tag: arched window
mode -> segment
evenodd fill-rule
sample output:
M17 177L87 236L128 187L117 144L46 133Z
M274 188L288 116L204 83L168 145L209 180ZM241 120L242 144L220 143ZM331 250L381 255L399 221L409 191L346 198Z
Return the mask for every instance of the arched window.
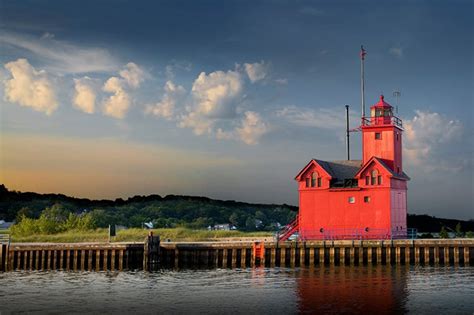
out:
M317 172L313 172L311 178L311 187L316 187L316 185L318 177L319 174Z
M377 181L378 172L377 170L373 170L371 173L371 185L376 185Z

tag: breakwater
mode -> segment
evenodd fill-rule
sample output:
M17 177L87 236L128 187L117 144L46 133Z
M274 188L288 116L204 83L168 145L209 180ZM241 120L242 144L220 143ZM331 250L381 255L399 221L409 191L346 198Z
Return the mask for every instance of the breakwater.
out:
M152 270L161 268L242 268L259 266L272 267L288 267L330 265L407 264L446 265L474 265L474 239L437 239L397 240L359 240L288 242L251 242L247 241L217 242L160 242L159 237L150 236L144 242L130 243L23 243L0 244L0 271L25 270L80 270L85 271L120 270Z

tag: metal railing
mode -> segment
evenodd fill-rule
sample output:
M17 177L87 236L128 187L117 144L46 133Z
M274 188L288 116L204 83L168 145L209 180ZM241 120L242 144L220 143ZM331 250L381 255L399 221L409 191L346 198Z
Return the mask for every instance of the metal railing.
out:
M10 245L11 239L9 234L0 234L0 244L6 244Z
M394 230L379 228L334 228L332 229L308 230L299 230L299 236L302 241L308 240L361 240L378 239L382 240L393 239L412 239L416 238L417 230L409 228L404 230Z
M298 215L297 215L294 220L287 225L282 228L281 230L276 233L276 239L279 241L283 241L287 239L298 230Z
M378 117L374 116L372 117L362 117L362 121L361 122L362 126L377 126L390 125L394 125L398 127L403 128L403 124L401 119L395 116L380 116Z

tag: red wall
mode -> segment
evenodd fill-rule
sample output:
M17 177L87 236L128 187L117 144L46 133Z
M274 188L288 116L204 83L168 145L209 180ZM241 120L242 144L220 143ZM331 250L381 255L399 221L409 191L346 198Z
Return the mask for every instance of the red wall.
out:
M369 127L363 127L362 138L363 136L363 165L374 156L386 160L389 167L397 173L397 166L401 172L403 171L402 158L402 131L394 126L385 126L383 127L371 126ZM375 132L381 132L381 139L375 139ZM397 138L397 133L398 135L398 141Z
M391 178L389 173L375 162L362 173L358 188L329 188L330 177L326 175L322 177L322 187L306 187L304 179L316 169L320 175L324 173L319 166L309 168L301 178L299 182L299 231L301 239L313 239L328 238L328 234L339 234L338 239L342 235L348 235L356 233L363 238L380 238L392 231L406 231L406 198L407 188L406 181ZM375 168L382 177L382 183L374 185L365 185L365 174L369 175ZM349 197L355 197L354 203L349 203ZM370 202L363 202L366 196L370 198ZM369 232L364 232L367 227ZM322 227L323 232L319 231Z

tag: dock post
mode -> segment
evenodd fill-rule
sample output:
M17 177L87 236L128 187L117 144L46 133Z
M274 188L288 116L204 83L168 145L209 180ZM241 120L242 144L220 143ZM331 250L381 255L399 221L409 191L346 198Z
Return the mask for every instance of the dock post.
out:
M115 261L116 251L117 250L113 249L111 251L111 271L114 271L115 269ZM82 260L82 256L81 259L82 263L83 262Z
M96 250L95 263L95 268L97 272L100 271L101 253L100 249L98 249ZM69 270L69 259L68 257L67 259L68 263L68 267L67 267ZM69 250L68 252L68 256L69 258Z
M246 248L242 248L241 251L241 259L240 268L246 268L246 253L247 249Z
M223 249L222 267L223 268L227 268L228 266L228 249L226 248Z
M293 246L293 244L291 244L290 253L290 267L293 268L295 267L296 259L296 242Z
M457 244L455 244L453 252L454 256L454 264L456 264L456 266L459 262L459 248Z
M358 251L358 264L359 266L363 265L363 241L361 240L359 244Z
M354 265L355 263L355 248L353 243L352 246L350 248L350 254L349 252L350 260L349 258L350 262L350 265Z
M76 271L77 271L78 259L78 250L74 250L73 253L73 270Z
M421 247L415 246L413 247L414 251L414 259L415 257L414 261L415 265L420 263L420 253Z
M308 255L309 253L309 265L310 267L314 267L315 249L312 245L308 250L309 251Z
M174 252L174 268L178 269L179 267L179 250L177 246L178 245L174 245L176 246Z
M90 250L88 252L88 271L92 271L92 258L93 252L94 251Z
M28 251L22 251L23 253L23 270L27 271L25 270L27 270L28 256L27 258Z
M382 247L380 246L383 246L379 244L376 249L377 261L377 265L380 265L382 262Z
M470 258L469 247L467 244L464 248L464 265L466 266L470 265Z
M33 250L30 250L29 253L29 270L33 270L34 269L33 266Z
M329 262L332 266L334 264L335 260L335 248L333 244L329 249Z
M232 253L231 260L232 258L231 264L231 268L236 268L237 262L237 248L232 248L231 251L232 249Z
M430 248L427 244L427 246L425 246L424 251L424 264L430 264Z
M119 263L118 267L119 271L122 271L123 269L123 258L124 257L123 253L124 255L123 251L124 253L123 249L120 249L119 252Z
M339 264L343 266L345 265L345 248L346 247L342 246L340 248L339 260Z
M303 241L301 248L300 246L300 254L299 265L300 267L305 266L306 247L305 241L304 243Z
M439 264L439 247L437 243L434 248L434 263L435 265Z
M286 267L286 247L281 247L280 254L280 267Z
M444 265L449 265L450 263L449 250L449 246L447 245L445 245L444 250Z
M372 264L373 263L372 258L372 247L367 247L367 262L368 264Z
M271 250L270 261L269 263L270 267L275 267L276 261L276 249L277 248L273 247L269 250Z
M401 262L401 250L400 246L396 246L395 249L395 261L398 266Z

